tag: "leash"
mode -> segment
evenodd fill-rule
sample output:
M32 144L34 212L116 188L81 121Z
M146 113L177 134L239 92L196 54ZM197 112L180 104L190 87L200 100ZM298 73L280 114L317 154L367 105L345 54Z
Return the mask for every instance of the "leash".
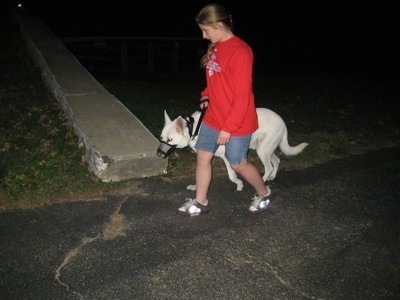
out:
M191 137L193 140L195 136L196 137L198 134L198 132L200 128L202 121L203 118L206 110L206 108L203 108L200 115L199 120L197 124L196 129L193 135L191 135Z
M187 125L186 125L189 131L190 138L193 139L198 135L198 132L200 128L202 120L204 116L205 112L206 109L202 109L201 112L194 134L193 131L194 118L191 116L183 116L183 119L186 121Z
M205 112L207 108L208 107L204 107L201 109L201 113L194 133L193 134L193 130L194 118L191 116L183 116L183 119L186 121L189 132L190 138L193 140L198 134ZM200 104L209 101L208 99L209 98L200 100Z
M198 132L200 128L202 121L203 118L206 110L208 108L203 106L202 110L201 111L201 115L200 115L198 123L196 127L195 133L192 135L191 136L192 139L198 135ZM198 102L201 104L205 102L209 102L209 99L207 98L203 98L205 99L202 99Z

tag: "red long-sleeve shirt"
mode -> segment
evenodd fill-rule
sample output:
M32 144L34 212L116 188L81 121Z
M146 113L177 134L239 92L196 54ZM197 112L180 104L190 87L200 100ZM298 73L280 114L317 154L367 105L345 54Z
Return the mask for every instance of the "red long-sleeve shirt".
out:
M203 120L209 126L217 130L222 130L230 133L234 136L239 136L253 133L258 127L258 122L252 85L253 54L251 49L248 44L235 35L224 42L220 42L215 45L206 67L206 87L201 93L201 97L209 97L209 104Z

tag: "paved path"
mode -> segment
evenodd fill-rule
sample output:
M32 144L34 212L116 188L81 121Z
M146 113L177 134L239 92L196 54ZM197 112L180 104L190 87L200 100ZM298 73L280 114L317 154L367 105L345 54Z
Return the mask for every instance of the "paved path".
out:
M138 180L118 193L104 196L104 200L58 204L30 210L20 210L0 213L0 299L400 299L400 204L399 200L400 148L380 150L312 167L304 170L280 171L272 186L275 196L266 212L255 217L246 212L252 192L247 184L242 192L235 192L235 186L223 175L215 176L210 193L211 212L206 216L185 218L175 215L175 209L193 193L184 189L186 185L193 183L192 177L174 179L152 178Z

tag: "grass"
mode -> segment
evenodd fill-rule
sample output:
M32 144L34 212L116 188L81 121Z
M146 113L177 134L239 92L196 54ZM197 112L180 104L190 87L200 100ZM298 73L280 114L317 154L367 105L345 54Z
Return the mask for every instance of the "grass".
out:
M83 159L83 149L78 148L78 140L60 107L41 80L40 71L30 60L20 36L13 30L0 33L2 42L0 46L0 98L2 106L0 112L0 210L31 207L63 201L92 199L118 187L120 183L103 183L90 173ZM258 106L268 107L282 116L289 130L289 142L293 145L304 141L310 144L303 153L294 157L284 157L277 151L282 160L281 169L302 168L379 147L397 145L399 140L398 105L399 93L394 80L380 76L362 78L348 74L339 76L305 73L281 73L255 74L254 87ZM156 137L160 134L163 124L163 112L165 108L172 119L183 114L191 114L196 108L199 92L203 87L204 81L203 74L199 71L199 76L193 76L139 80L124 80L113 78L97 78L101 83L133 112ZM196 156L187 148L175 150L169 159L167 177L193 175ZM215 172L225 172L222 160L214 160ZM255 152L250 151L250 160L262 169Z
M78 140L67 120L58 103L43 84L39 69L33 65L25 49L24 44L19 35L13 31L0 34L1 45L0 50L0 99L1 103L0 122L0 210L30 207L61 201L93 198L100 195L105 191L114 188L115 184L105 184L89 173L83 159L83 149L78 148Z

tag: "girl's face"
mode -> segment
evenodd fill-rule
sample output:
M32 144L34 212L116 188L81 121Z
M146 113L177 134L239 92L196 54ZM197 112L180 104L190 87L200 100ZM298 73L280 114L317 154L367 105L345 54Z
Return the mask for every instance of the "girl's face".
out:
M210 40L211 43L216 43L220 42L223 38L225 34L225 28L222 23L217 23L217 25L215 28L213 27L200 24L199 25L200 28L202 32L202 36L205 40L206 39Z

